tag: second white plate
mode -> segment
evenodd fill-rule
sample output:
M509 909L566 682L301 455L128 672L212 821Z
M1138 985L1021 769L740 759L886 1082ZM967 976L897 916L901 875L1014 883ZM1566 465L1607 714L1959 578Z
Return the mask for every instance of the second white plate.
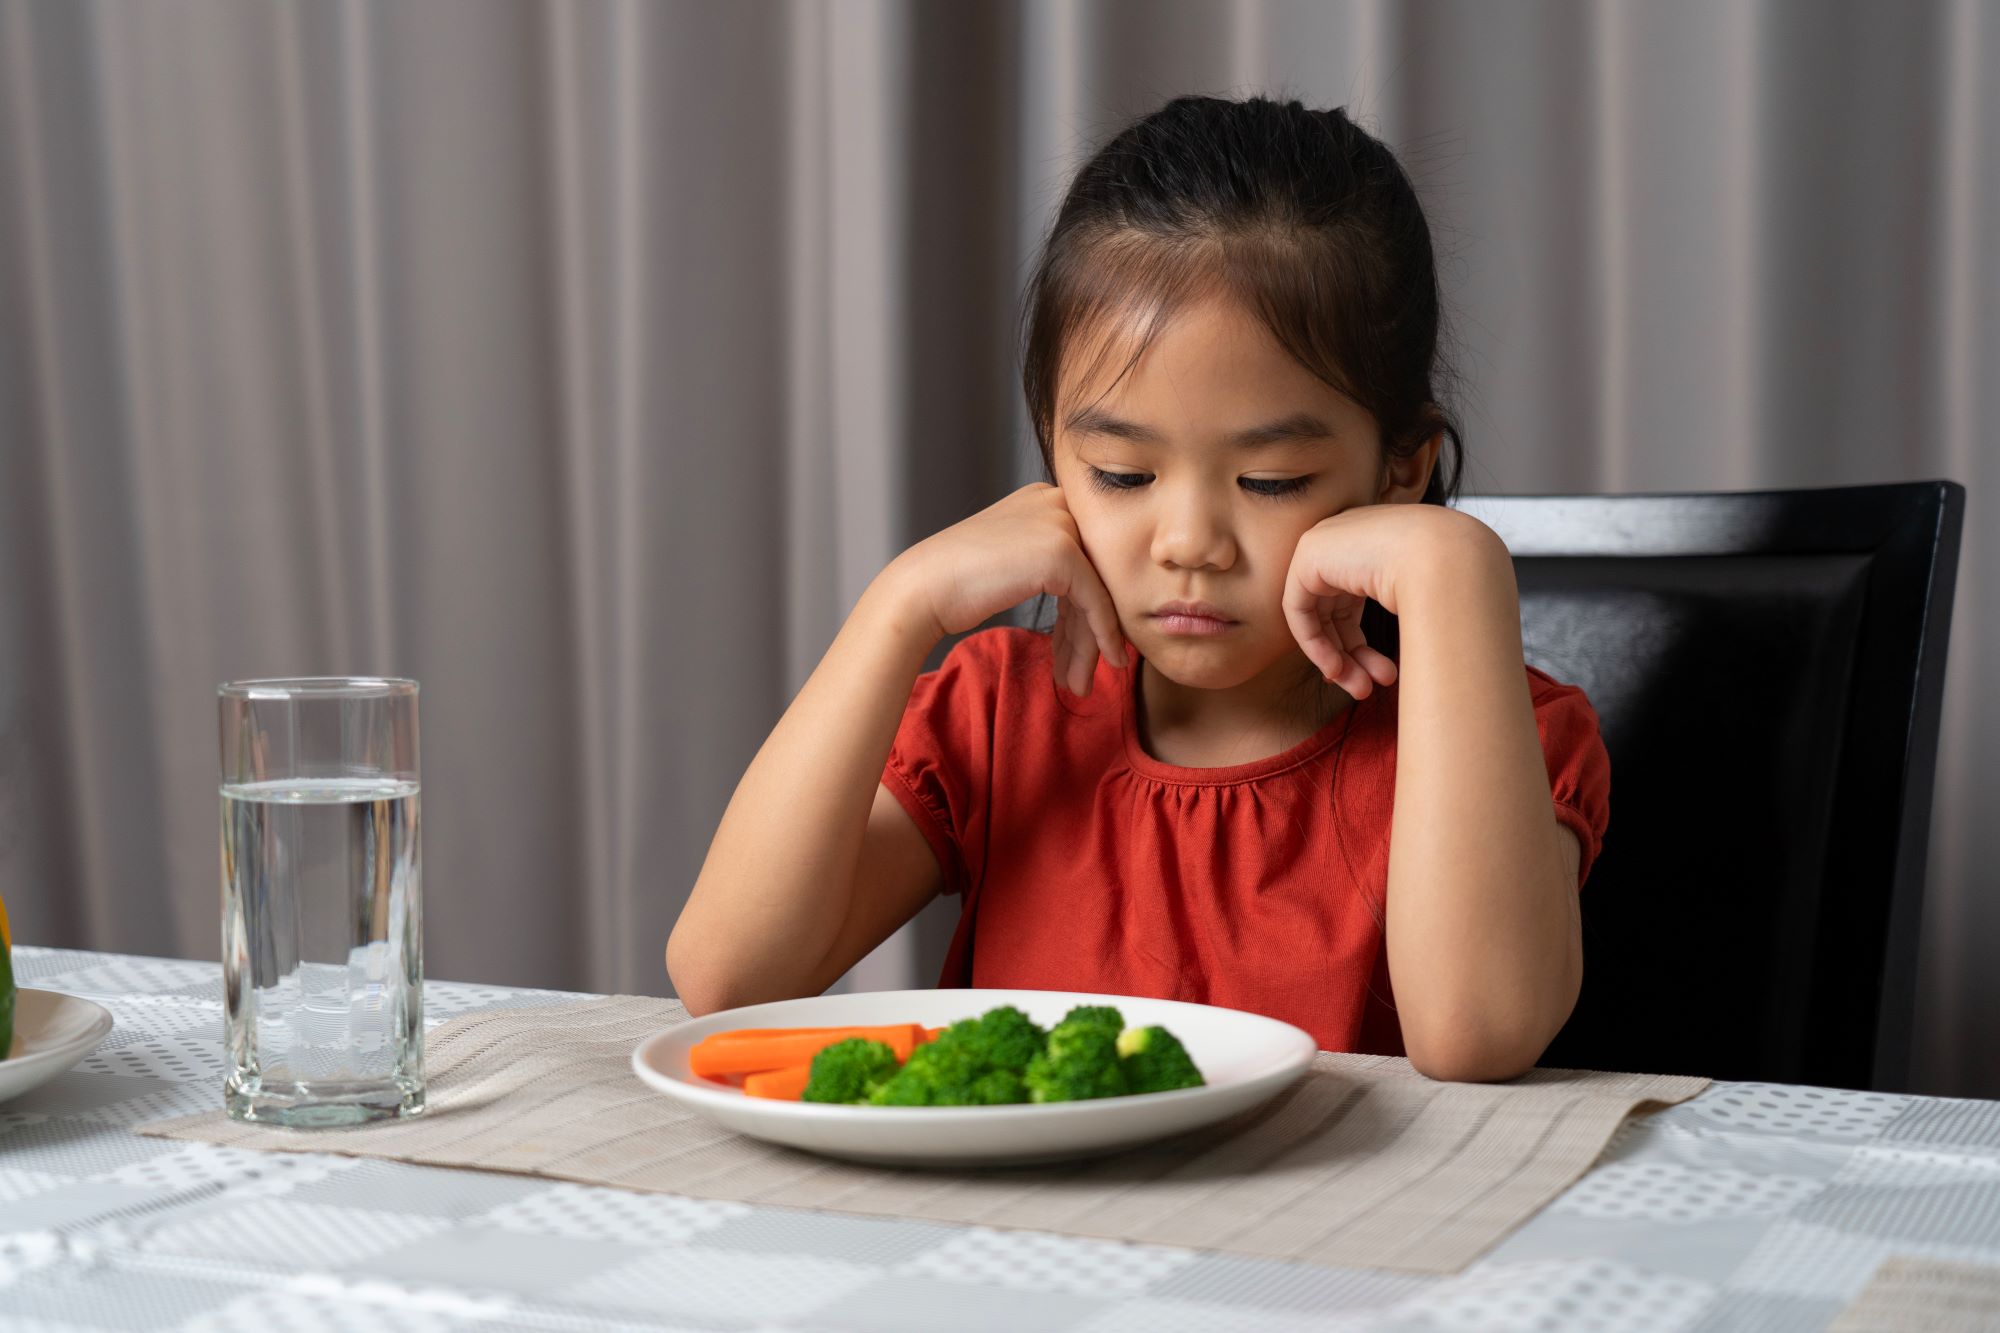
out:
M17 992L12 1046L6 1059L0 1059L0 1101L19 1095L67 1071L100 1043L113 1027L111 1012L92 1001L56 992L21 987Z
M947 989L850 993L780 1001L721 1011L660 1031L635 1048L632 1068L644 1082L725 1127L756 1138L841 1158L888 1165L963 1166L1055 1161L1119 1150L1224 1120L1272 1097L1307 1070L1317 1050L1312 1036L1296 1026L1258 1014L1192 1003L1104 994L1007 989ZM1129 1026L1160 1025L1182 1040L1207 1082L1202 1088L1074 1102L970 1107L881 1107L820 1104L757 1098L691 1073L687 1051L708 1035L737 1028L872 1025L916 1021L935 1028L1011 1004L1045 1027L1079 1004L1117 1006Z

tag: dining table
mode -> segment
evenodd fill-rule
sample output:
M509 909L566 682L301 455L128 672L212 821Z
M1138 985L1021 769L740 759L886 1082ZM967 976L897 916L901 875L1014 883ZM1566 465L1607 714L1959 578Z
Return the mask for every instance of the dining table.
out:
M1444 1274L1326 1266L1107 1239L641 1192L526 1175L419 1165L321 1152L266 1152L140 1135L136 1125L218 1108L225 1063L219 963L18 945L13 965L20 985L88 998L113 1014L112 1032L71 1070L0 1105L0 1330L490 1330L1076 1330L1082 1333L1269 1333L1335 1329L1811 1330L1855 1327L1854 1306L1883 1266L1937 1260L1976 1273L2000 1269L2000 1102L1720 1080L1682 1104L1628 1119L1584 1175L1462 1271ZM478 1011L588 1000L582 993L426 980L422 997L427 1028Z

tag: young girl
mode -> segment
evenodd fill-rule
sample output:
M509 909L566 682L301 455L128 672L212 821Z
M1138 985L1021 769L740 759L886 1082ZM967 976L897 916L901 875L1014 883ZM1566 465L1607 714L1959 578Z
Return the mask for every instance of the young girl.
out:
M1584 694L1525 666L1509 552L1489 528L1445 505L1457 485L1459 435L1432 392L1440 305L1427 221L1396 158L1342 113L1273 102L1180 98L1122 133L1083 167L1067 194L1028 292L1024 384L1049 482L1033 484L903 552L874 581L739 783L666 950L670 977L690 1013L821 992L941 891L963 899L941 986L1061 989L1175 998L1264 1013L1304 1027L1328 1050L1400 1053L1436 1079L1506 1079L1533 1065L1572 1010L1582 969L1577 896L1608 822L1609 763ZM918 675L935 643L1041 593L1058 599L1053 633L995 627L961 639L936 671Z

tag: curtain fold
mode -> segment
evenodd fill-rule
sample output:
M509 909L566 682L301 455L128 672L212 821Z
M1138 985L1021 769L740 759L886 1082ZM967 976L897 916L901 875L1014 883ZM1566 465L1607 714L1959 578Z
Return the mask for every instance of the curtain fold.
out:
M1952 477L1972 489L1948 679L1919 1011L1918 1077L1926 1090L2000 1095L2000 989L1982 945L2000 932L2000 836L1982 807L2000 783L2000 710L1979 686L1995 667L2000 568L1979 516L2000 402L2000 141L2000 20L1978 0L1841 8L1794 0L1679 5L1272 0L656 3L622 0L119 4L106 0L0 0L0 884L23 939L156 954L216 956L215 683L250 674L397 673L423 681L428 969L433 976L643 992L667 987L660 951L736 780L873 575L900 550L1038 475L1014 362L1019 291L1070 170L1117 126L1181 92L1284 94L1347 108L1399 150L1427 204L1438 243L1472 489L1489 492L1717 489ZM945 902L879 949L842 986L928 985L951 923Z

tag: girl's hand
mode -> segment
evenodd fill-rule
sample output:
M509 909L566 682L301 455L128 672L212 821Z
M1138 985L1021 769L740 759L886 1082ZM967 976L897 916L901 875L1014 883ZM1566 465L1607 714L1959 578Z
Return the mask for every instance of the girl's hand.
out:
M1397 665L1366 642L1359 623L1366 599L1373 599L1393 614L1402 615L1415 588L1426 579L1455 570L1464 572L1467 561L1508 561L1506 547L1491 530L1468 515L1438 505L1388 503L1354 507L1319 522L1300 538L1287 574L1282 604L1295 638L1326 679L1356 699L1365 698L1377 684L1388 686L1396 681Z
M1058 614L1054 632L1054 668L1057 681L1081 696L1088 693L1099 653L1121 669L1125 664L1122 633L1113 601L1082 547L1077 528L1059 488L1037 481L1017 490L995 504L913 546L891 563L906 581L905 589L937 638L972 629L991 616L1044 592L1058 597Z

